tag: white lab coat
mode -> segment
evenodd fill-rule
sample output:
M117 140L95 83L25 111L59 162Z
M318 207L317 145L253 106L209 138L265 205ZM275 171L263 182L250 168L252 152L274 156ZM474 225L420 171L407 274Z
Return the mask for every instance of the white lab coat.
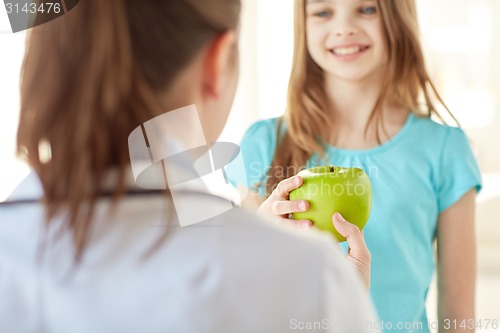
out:
M208 221L181 228L169 216L165 199L162 195L125 197L113 215L107 215L108 199L102 199L99 203L93 229L81 263L73 271L73 244L68 231L57 235L57 230L42 231L43 211L39 204L27 204L0 206L0 332L106 333L147 332L212 332L221 333L247 332L251 333L282 332L373 332L376 318L370 301L353 269L343 257L338 246L329 235L315 231L301 230L260 217L239 208L232 209ZM40 190L36 176L31 175L10 198L39 198ZM193 210L201 200L217 205L222 201L212 195L185 193L192 198ZM151 255L147 255L167 229L172 232Z

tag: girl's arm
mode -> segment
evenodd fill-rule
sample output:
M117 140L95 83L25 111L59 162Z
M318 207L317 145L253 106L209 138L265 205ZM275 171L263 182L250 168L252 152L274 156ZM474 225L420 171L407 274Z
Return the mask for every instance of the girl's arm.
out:
M475 215L475 202L476 190L471 190L465 194L453 205L440 214L437 228L438 294L438 315L440 326L439 332L474 332L475 306L476 253L475 229L474 225Z

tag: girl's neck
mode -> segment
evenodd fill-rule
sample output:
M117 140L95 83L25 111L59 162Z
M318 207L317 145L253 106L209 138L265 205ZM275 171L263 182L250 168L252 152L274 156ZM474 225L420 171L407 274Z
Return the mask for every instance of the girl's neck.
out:
M352 82L325 75L325 88L330 117L332 124L331 132L332 136L329 140L329 143L340 148L353 149L365 149L374 147L380 144L379 139L384 142L395 136L403 126L406 121L408 115L408 111L394 103L387 100L382 102L381 108L382 116L382 123L379 124L375 121L370 123L369 120L381 92L382 80L368 80Z
M330 75L325 75L325 88L330 117L334 123L345 128L349 128L353 130L365 129L368 123L369 118L371 114L379 96L382 83L381 80L347 81L339 79Z

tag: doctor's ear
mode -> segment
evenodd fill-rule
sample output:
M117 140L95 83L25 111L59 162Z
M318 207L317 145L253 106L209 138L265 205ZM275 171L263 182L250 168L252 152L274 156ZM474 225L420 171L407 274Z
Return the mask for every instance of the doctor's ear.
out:
M238 70L237 65L238 50L237 43L238 41L236 32L231 29L216 36L208 47L203 67L203 85L205 93L211 97L216 99L220 97L221 91L226 86L226 82L233 76L234 72Z

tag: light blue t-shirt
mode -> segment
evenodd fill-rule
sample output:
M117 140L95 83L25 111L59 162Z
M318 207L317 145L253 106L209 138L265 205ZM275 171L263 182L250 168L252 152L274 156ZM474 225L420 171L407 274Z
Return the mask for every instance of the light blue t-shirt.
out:
M479 191L481 187L481 178L479 169L465 134L460 128L441 125L428 118L420 118L411 113L402 129L390 140L372 149L360 150L339 149L328 145L326 153L331 165L362 168L370 176L373 191L371 216L364 230L366 243L372 254L371 295L386 331L428 332L425 302L435 265L433 254L433 246L439 213L451 206L468 191L474 188ZM233 185L241 184L249 188L260 182L267 182L266 173L273 159L277 138L277 118L255 122L247 131L240 145L245 167L230 165L227 170L228 177ZM312 158L308 163L308 168L316 163ZM422 325L422 330L410 329L410 325L414 328ZM265 190L261 186L258 190L262 196ZM347 242L340 244L346 250ZM406 325L399 330L397 325Z

